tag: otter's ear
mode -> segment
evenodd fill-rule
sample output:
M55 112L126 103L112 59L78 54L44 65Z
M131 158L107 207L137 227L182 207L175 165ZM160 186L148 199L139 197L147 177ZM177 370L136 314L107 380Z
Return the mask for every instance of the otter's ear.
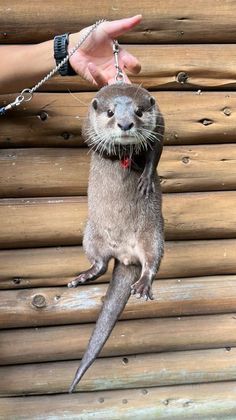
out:
M156 102L154 97L150 97L150 102L151 106L155 105Z
M98 107L98 101L95 97L95 99L93 99L92 104L93 107L96 111Z

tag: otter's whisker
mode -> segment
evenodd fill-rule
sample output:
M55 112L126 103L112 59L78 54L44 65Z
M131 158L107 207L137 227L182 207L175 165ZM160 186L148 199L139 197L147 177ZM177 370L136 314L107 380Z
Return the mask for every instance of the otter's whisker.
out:
M154 134L147 132L144 130L143 129L142 133L145 137L146 139L150 139L149 140L154 142L156 140L156 136Z
M143 129L139 128L138 131L139 139L142 144L145 144L145 150L147 150L147 140L148 136L146 136Z
M97 152L99 151L100 153L102 146L103 148L103 146L107 139L105 136L100 135L100 140L96 135L92 140L92 142L90 139L89 143L88 141L89 147L90 145L93 150L93 151Z
M130 144L130 148L129 159L132 160L133 150L133 144Z
M150 140L156 141L158 139L157 134L157 132L144 128L142 129ZM158 137L160 134L160 136L164 136L160 133L158 133Z
M141 82L138 86L136 91L134 95L134 99L135 99L140 88L142 87L143 83Z
M83 102L80 98L76 97L77 96L73 94L70 90L69 88L68 91L73 98L78 102L82 104L87 108L88 107L88 103Z
M142 145L143 143L144 148L143 146L144 150L146 150L148 149L147 141L145 140L148 140L144 137L143 133L139 132L141 133L139 133L141 137L143 140Z

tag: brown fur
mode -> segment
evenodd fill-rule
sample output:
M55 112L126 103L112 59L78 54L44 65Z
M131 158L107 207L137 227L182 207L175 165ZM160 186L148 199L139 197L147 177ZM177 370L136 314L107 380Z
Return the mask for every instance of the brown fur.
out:
M88 199L89 215L83 242L84 249L92 265L90 269L83 273L69 285L75 287L79 284L95 279L106 271L108 262L111 258L115 258L115 266L111 283L108 290L104 304L89 344L70 389L71 393L76 385L98 354L109 336L116 321L127 301L131 292L147 299L153 299L151 285L154 277L159 267L163 253L164 242L160 184L156 169L162 149L162 137L164 129L163 119L158 109L152 102L150 94L144 89L131 85L115 85L102 88L96 96L97 102L90 107L88 118L88 124L84 132L88 142L88 126L91 134L91 126L97 123L97 114L101 115L101 124L111 124L111 130L117 131L117 120L123 124L133 122L134 128L141 125L142 119L137 117L132 110L140 106L145 110L143 120L147 122L154 119L155 131L157 138L156 142L152 142L152 146L132 156L133 163L138 165L138 171L131 167L125 170L120 163L118 149L113 149L115 155L111 156L105 149L101 155L97 151L92 153L88 192ZM108 119L105 112L111 106L114 101L114 117ZM121 150L124 156L127 152L128 148L124 145ZM122 103L127 104L122 112ZM128 105L131 98L133 103Z

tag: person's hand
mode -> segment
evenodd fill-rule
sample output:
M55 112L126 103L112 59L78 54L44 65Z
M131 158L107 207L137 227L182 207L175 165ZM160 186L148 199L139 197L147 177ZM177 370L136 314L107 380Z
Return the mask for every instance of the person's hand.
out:
M74 53L70 59L70 63L74 70L85 79L94 84L100 87L109 84L115 83L116 69L114 65L113 44L113 39L123 34L131 29L141 21L142 17L141 14L133 17L114 21L104 22L99 25L95 31L90 34L90 35L77 51ZM129 70L132 73L137 74L141 70L141 66L138 60L132 55L120 47L118 58L120 68L124 71L125 82L131 83L125 73L125 69ZM78 34L70 34L69 51L75 46L78 41ZM87 27L80 32L80 36L82 36L90 29Z

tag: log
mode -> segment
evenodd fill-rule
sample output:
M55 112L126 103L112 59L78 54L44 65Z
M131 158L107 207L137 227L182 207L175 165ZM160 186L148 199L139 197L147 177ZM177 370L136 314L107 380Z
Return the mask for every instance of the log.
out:
M142 66L141 72L137 75L128 74L133 83L141 84L146 88L151 90L164 89L180 90L205 88L230 89L235 87L235 75L234 70L236 66L235 52L236 44L204 45L146 45L124 45L123 47L129 52L138 58ZM72 91L92 91L97 90L96 86L84 80L79 76L71 77L62 77L58 75L52 78L39 89L39 91L65 92L69 90ZM5 86L4 91L8 91Z
M13 197L32 197L86 195L87 189L90 157L87 149L57 148L29 148L27 149L0 149L0 197L8 198ZM230 144L223 145L189 146L165 146L158 169L163 192L185 192L235 189L236 181L236 145Z
M88 149L54 148L31 148L27 149L0 149L0 163L1 167L0 176L0 188L1 190L0 197L31 197L85 195L87 191L89 164L90 156L88 156Z
M83 231L86 222L87 212L87 203L84 197L55 197L51 198L7 199L0 199L0 219L2 223L0 234L0 248L17 248L62 245L73 245L81 243ZM174 194L164 194L163 209L165 221L166 240L193 239L219 239L234 238L236 233L236 216L235 207L236 191L221 192Z
M34 246L37 242L38 246L51 245L64 245L77 244L81 243L83 231L86 219L87 207L86 200L81 197L75 197L59 198L53 197L49 199L2 199L0 203L0 218L3 224L0 234L0 248L6 248ZM15 237L11 239L10 236Z
M108 285L94 285L80 286L76 291L63 287L44 288L2 291L0 295L0 324L5 328L14 328L47 325L54 325L93 322L97 320ZM181 279L161 280L155 281L153 285L154 301L139 300L132 295L120 319L129 319L176 316L200 314L227 313L234 311L236 304L236 275L231 276L217 276Z
M10 112L1 118L0 147L6 148L19 147L49 147L54 146L71 147L83 145L81 137L81 128L90 102L95 93L80 93L72 96L68 93L37 93L32 101L24 104L24 106ZM165 120L166 129L165 140L165 145L224 143L235 143L236 92L205 92L201 94L194 92L152 92L158 101ZM16 95L2 95L0 99L0 105L11 102Z
M201 88L215 88L219 89L235 87L235 70L236 64L235 53L235 44L195 45L145 45L123 45L129 52L138 58L142 66L141 72L137 75L128 74L133 83L142 84L145 88L154 90L161 89L170 89L181 90ZM86 91L96 90L95 86L90 84L79 77L68 77L64 78L57 76L41 87L41 91L65 91L69 89L73 91L81 90Z
M102 357L124 356L144 353L142 354L187 350L191 350L226 347L228 351L236 345L235 314L231 314L187 316L182 317L145 319L118 321L111 335L101 353ZM86 348L93 329L94 324L76 324L78 325L56 326L48 327L2 330L0 334L1 341L0 360L1 365L32 363L66 360L73 360L82 357ZM144 315L141 307L140 318ZM81 321L78 316L77 320Z
M118 357L106 358L101 358L97 360L82 379L77 389L79 391L139 388L169 385L215 382L235 380L236 376L236 348L232 348L230 352L225 349L200 350L179 352L130 356L126 359ZM67 362L58 362L42 363L1 367L0 370L1 379L0 384L0 395L5 396L62 393L67 392L70 384L78 365L78 361L71 361Z
M36 287L65 285L70 281L80 272L88 268L89 264L85 256L81 247L71 246L66 247L61 247L9 250L0 250L0 289ZM235 258L236 250L236 239L229 239L227 240L220 240L186 241L174 242L166 241L165 246L165 252L157 278L165 278L235 274L236 270L236 262ZM97 282L106 281L111 277L111 269L102 279L98 279Z
M235 237L236 229L235 225L236 219L235 204L236 192L210 192L208 193L197 193L175 194L168 194L164 195L163 205L163 210L165 222L165 226L166 238L171 240L188 239L231 238Z
M235 42L236 38L236 7L234 2L225 2L210 0L206 3L202 0L191 4L186 0L179 1L177 11L173 6L173 2L169 0L155 2L155 8L153 1L147 0L144 8L142 2L123 2L114 5L108 0L101 0L99 4L99 11L95 8L93 0L88 0L85 8L83 3L73 0L69 0L66 5L61 1L52 0L46 3L43 9L38 3L27 0L22 4L15 0L11 0L10 7L8 0L2 0L0 9L1 25L0 43L11 43L38 42L49 39L60 33L69 32L76 32L102 18L113 20L142 13L143 17L142 23L120 38L125 42L144 43L176 43Z
M82 420L87 420L91 418L115 420L134 418L139 420L143 420L144 416L150 420L175 420L205 418L212 419L223 418L234 419L236 416L236 381L175 386L155 387L144 389L130 389L110 391L85 392L74 395L60 395L21 397L2 397L0 401L0 408L3 418L23 420L39 420L40 417L45 419L53 418L57 419L62 418L66 420L71 420L79 417Z
M235 167L236 153L236 145L226 144L221 145L191 146L165 146L158 169L161 180L162 192L186 192L201 191L224 190L234 190L236 183L236 171Z

